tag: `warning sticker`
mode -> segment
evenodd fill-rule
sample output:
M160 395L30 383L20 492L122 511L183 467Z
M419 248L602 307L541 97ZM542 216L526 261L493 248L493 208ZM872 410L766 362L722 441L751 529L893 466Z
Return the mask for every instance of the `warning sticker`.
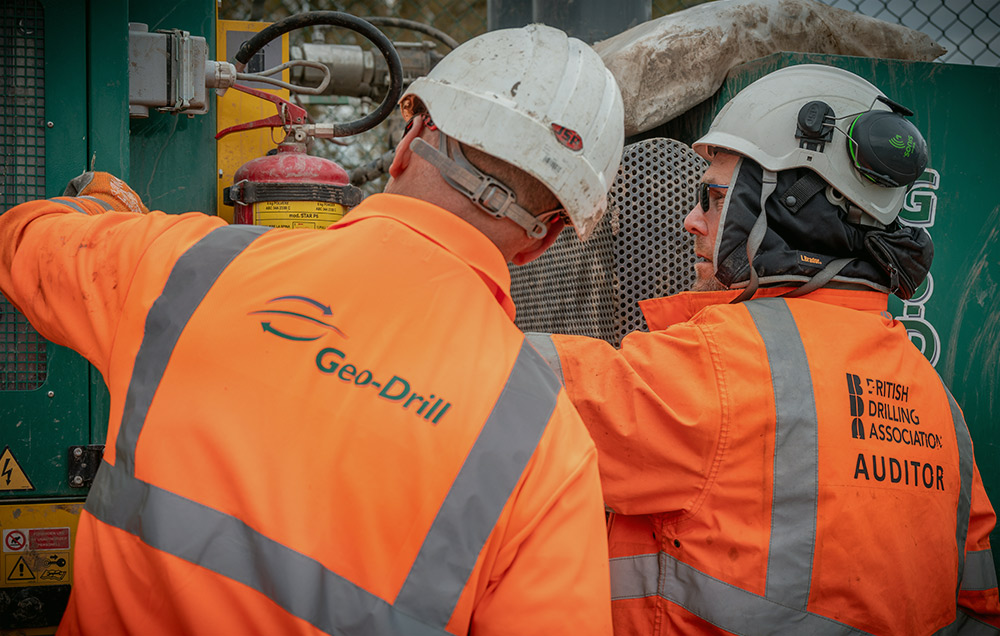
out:
M34 490L34 487L22 469L10 450L9 446L6 446L2 454L0 454L0 491L30 490Z
M35 581L35 576L24 556L19 556L11 558L9 557L4 569L7 573L5 578L9 582L18 582ZM11 568L11 562L14 562Z
M25 531L19 529L3 530L3 552L19 552L25 550L27 543Z
M7 588L63 585L73 582L73 557L72 546L83 502L53 502L51 503L0 505L0 597Z
M55 528L29 528L9 529L3 531L3 552L18 552L26 550L40 550L44 551L61 550L69 550L71 546L71 529L67 527L59 527Z
M69 577L69 569L70 553L54 553L46 555L43 566L38 576L39 581L52 582L57 583L67 581Z
M52 584L70 581L70 574L71 552L50 552L30 553L5 555L2 572L4 576L0 583L15 584L35 583L44 584Z
M64 527L62 528L43 528L31 529L28 531L29 537L29 550L35 550L51 551L54 550L70 550L70 528Z
M345 209L342 205L326 202L304 201L267 201L253 204L254 220L256 224L271 227L289 228L296 229L301 228L324 229L341 219L344 215Z

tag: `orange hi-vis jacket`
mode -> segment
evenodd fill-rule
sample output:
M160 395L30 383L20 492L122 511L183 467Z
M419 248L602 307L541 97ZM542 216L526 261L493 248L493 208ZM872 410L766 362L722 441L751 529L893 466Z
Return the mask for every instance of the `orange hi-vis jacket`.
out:
M433 205L400 196L375 194L327 231L232 226L200 213L175 215L104 212L95 199L65 198L21 204L0 216L0 288L46 338L79 351L103 374L111 394L111 416L104 458L78 525L72 595L59 634L190 634L610 634L611 626L606 537L595 446L550 368L514 325L507 267L495 245L465 221Z
M597 444L605 499L610 510L608 525L615 634L626 635L711 634L770 635L996 633L999 613L997 582L988 536L996 521L974 461L970 437L960 409L932 367L909 341L904 326L886 313L887 296L876 292L820 289L799 299L764 298L730 306L735 292L697 292L641 302L650 331L628 334L618 350L602 341L582 337L530 335L538 348L563 374L566 387ZM768 289L758 294L774 296L788 289Z

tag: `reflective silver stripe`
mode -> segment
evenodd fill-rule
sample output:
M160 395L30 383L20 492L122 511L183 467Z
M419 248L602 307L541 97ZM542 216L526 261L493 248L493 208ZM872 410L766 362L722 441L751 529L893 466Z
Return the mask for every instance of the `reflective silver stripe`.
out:
M533 345L552 369L558 378L560 383L564 383L565 381L558 352L552 340L551 334L535 332L529 332L525 334L530 343Z
M122 466L102 463L86 505L88 511L101 521L135 535L152 547L244 584L264 595L291 614L308 622L326 633L339 635L398 634L421 636L444 636L444 630L431 628L326 568L317 561L284 546L255 531L236 518L138 480Z
M964 581L965 567L965 552L971 503L972 484L974 471L973 451L971 438L960 408L948 388L942 380L942 385L948 398L954 423L959 456L960 487L958 500L956 537L958 560L958 585L956 591L956 598Z
M114 208L108 203L96 197L90 196L79 196L75 198L82 199L86 199L96 203L103 207L105 211L112 211Z
M935 636L951 636L955 635L966 636L995 636L1000 634L1000 630L966 614L960 607L957 618L954 623L935 632Z
M81 206L70 198L55 198L50 200L51 201L65 205L75 210L80 213L85 215L89 215L88 211Z
M746 302L745 306L753 319L766 347L775 402L776 420L772 515L766 586L766 598L803 611L808 605L816 530L816 510L818 495L818 424L810 370L798 330L785 300L774 298Z
M534 348L524 338L516 361L498 400L459 472L430 529L408 576L395 601L395 606L430 624L443 627L447 624L482 549L511 493L518 482L540 439L554 410L560 386L550 368Z
M633 556L613 558L609 560L611 581L611 595L612 601L627 599L642 598L658 595L658 580L660 568L659 554L654 553Z
M142 481L134 477L134 454L145 416L180 334L206 294L229 263L267 228L232 226L216 229L189 249L175 264L162 293L151 308L126 399L126 410L116 446L116 465L102 464L85 508L103 522L134 534L147 544L255 589L294 615L331 634L389 634L442 635L488 536L536 447L553 412L560 387L550 368L525 339L507 383L444 501L394 605L362 589L307 556L290 549L246 526L241 520Z
M217 228L201 239L177 260L161 294L153 304L146 318L144 336L135 360L133 373L126 395L122 420L116 443L116 464L133 475L136 445L148 410L178 338L192 315L220 274L238 254L270 227L247 225L232 225Z
M807 611L816 528L816 507L818 488L818 424L808 363L793 316L783 299L762 299L744 303L764 341L771 370L776 405L775 482L766 597L762 597L707 575L663 552L611 560L612 600L661 596L718 627L738 634L864 634L855 628ZM959 408L948 391L959 449L961 478L956 535L959 557L959 578L964 589L990 589L996 586L996 575L990 551L964 553L970 508L973 467L971 439ZM998 630L960 612L954 624L940 630L939 634L999 634Z
M993 556L991 550L986 550L967 552L965 556L965 568L961 582L960 590L971 591L989 590L997 587L997 578Z
M867 633L835 620L799 609L789 607L781 603L752 593L710 576L664 553L610 559L612 578L612 600L648 597L658 595L682 607L718 628L740 635L780 635L797 636L804 634L827 636L862 634ZM657 586L657 571L663 571L661 587Z

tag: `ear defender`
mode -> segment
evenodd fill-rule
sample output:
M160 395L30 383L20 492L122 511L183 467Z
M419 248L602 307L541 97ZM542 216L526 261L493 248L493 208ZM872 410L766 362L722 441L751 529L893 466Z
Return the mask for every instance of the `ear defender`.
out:
M872 110L862 113L853 119L847 131L848 150L854 166L864 177L881 186L893 188L908 186L920 177L928 162L927 146L923 137L916 127L899 111ZM907 110L899 107L906 114L913 114Z

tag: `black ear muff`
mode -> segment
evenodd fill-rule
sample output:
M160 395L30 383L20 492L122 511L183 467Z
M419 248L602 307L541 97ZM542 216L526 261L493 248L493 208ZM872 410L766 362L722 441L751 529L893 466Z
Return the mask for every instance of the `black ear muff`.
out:
M825 102L815 100L807 103L799 110L797 117L795 138L800 140L799 147L823 153L825 144L832 141L835 118L833 109Z
M863 113L854 118L848 129L847 140L849 153L856 169L868 179L882 186L896 188L910 185L920 177L928 162L927 146L923 137L913 124L897 112L878 110Z

